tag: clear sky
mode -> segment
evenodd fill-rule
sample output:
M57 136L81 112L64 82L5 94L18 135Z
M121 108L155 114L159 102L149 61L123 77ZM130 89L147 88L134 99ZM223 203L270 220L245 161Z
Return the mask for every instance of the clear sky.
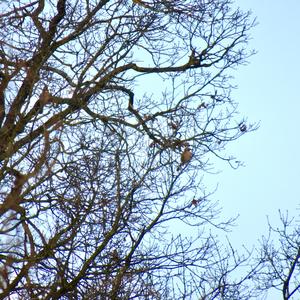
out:
M252 30L252 39L248 46L259 51L256 55L250 58L248 66L240 66L233 74L238 87L233 93L234 98L239 104L239 112L250 121L260 123L260 128L256 131L248 134L231 144L225 151L244 161L245 166L235 170L224 164L218 165L222 172L217 175L208 176L212 185L218 184L218 189L213 198L218 199L223 210L223 216L228 217L239 215L236 225L228 236L233 245L237 247L245 245L249 248L256 244L262 235L268 233L267 215L274 224L279 223L278 210L289 210L290 215L298 217L300 209L300 97L299 91L300 87L300 0L235 0L236 4L243 10L251 10L257 18L258 25ZM277 300L281 299L280 295L269 294L268 300Z
M234 75L238 88L233 94L235 99L239 104L239 112L253 122L260 122L260 127L257 131L244 136L227 149L228 153L233 153L241 160L245 162L245 167L235 170L223 166L222 173L211 178L220 184L215 196L224 210L224 214L228 216L240 214L237 225L229 236L236 246L244 244L250 247L257 242L261 235L267 234L267 215L274 224L279 221L278 210L289 210L289 214L298 218L300 205L300 157L299 153L300 137L300 98L299 94L300 82L300 59L299 55L300 41L300 0L281 1L277 0L236 0L237 5L244 10L250 9L257 18L258 24L252 32L252 39L249 46L256 49L258 53L249 60L250 64L244 67L240 67ZM280 295L276 298L269 296L268 300L282 299Z
M245 0L238 0L237 3L243 8L250 8L257 17L259 23L253 32L253 39L249 45L259 52L250 59L250 64L244 67L240 67L235 74L235 81L238 85L238 89L234 93L235 98L239 103L239 111L250 120L260 122L260 128L256 131L245 136L232 145L227 151L234 153L237 157L245 162L245 166L235 171L225 167L222 174L218 175L219 181L218 198L224 202L224 209L231 213L231 211L240 213L239 228L236 232L248 232L247 238L259 236L260 233L266 231L266 215L272 216L277 215L278 209L288 210L292 213L298 214L296 210L300 203L300 158L299 154L300 136L300 102L298 89L300 88L300 59L299 55L300 41L300 20L299 16L300 6L300 0L281 1ZM229 211L226 207L230 207Z

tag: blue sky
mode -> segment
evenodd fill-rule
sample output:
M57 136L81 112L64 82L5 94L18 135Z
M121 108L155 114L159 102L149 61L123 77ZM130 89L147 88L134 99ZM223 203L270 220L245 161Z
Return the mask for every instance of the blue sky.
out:
M249 121L260 123L260 128L256 131L246 135L228 147L226 151L234 155L240 160L244 161L245 165L237 170L230 169L229 165L218 165L222 171L219 175L208 176L213 186L218 183L218 189L213 198L218 199L223 210L223 216L228 217L239 215L236 225L228 236L236 248L244 244L249 248L258 243L258 239L268 231L267 220L268 215L274 224L279 223L278 210L289 210L290 214L298 217L300 206L300 156L299 152L300 140L300 98L298 90L300 89L300 59L299 55L300 43L300 0L289 0L285 1L275 0L235 0L236 4L244 10L253 10L253 16L257 17L258 25L252 31L252 39L249 44L250 48L256 49L258 53L249 59L249 64L238 68L233 74L238 87L233 93L234 99L238 102L241 115L247 117ZM281 299L269 295L268 300Z
M300 46L300 0L283 1L259 0L237 0L236 4L244 10L250 9L257 18L258 24L252 32L252 39L249 46L256 49L258 53L249 60L249 65L239 68L234 74L238 88L233 94L235 99L239 104L239 110L242 116L248 117L248 121L260 122L260 128L255 132L246 135L229 147L226 151L235 154L237 158L245 162L245 166L235 170L223 166L221 174L212 178L220 184L218 190L214 196L220 201L220 205L224 208L224 215L230 216L240 214L237 225L229 236L236 246L244 244L249 247L256 244L261 235L267 234L267 215L274 224L279 224L278 210L287 211L298 219L300 204L300 158L299 154L300 106L299 96L300 80L299 74L300 66L299 50ZM280 295L277 297L272 300L281 299Z
M249 46L256 49L258 53L249 60L249 65L239 68L234 75L238 88L233 94L239 105L239 111L251 121L260 123L260 128L256 131L245 136L229 147L227 151L233 153L244 162L246 166L234 171L229 168L223 168L223 172L219 176L219 188L216 195L224 204L224 212L229 213L235 212L240 214L239 227L234 231L239 235L247 231L248 237L254 240L266 231L266 215L277 217L279 209L288 210L296 215L300 197L300 174L299 139L300 105L298 89L300 85L299 79L300 61L298 51L300 44L300 21L299 16L300 2L296 0L286 2L254 0L255 1L238 0L237 4L244 9L251 9L258 20L258 24L252 33L252 39Z

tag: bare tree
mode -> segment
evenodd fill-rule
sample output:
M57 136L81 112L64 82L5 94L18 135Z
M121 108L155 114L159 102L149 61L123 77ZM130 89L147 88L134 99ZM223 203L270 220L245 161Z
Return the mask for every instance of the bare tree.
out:
M258 283L258 289L267 291L271 289L277 289L282 295L283 300L299 299L300 295L300 282L299 278L300 274L300 229L299 224L297 224L294 218L290 218L287 213L280 212L280 216L281 226L275 228L269 222L269 234L267 237L263 237L261 245L259 258L261 263L261 269L256 278Z
M249 13L234 9L230 0L179 1L175 0L129 0L27 1L1 2L0 36L0 142L0 168L1 299L12 296L21 299L249 299L245 275L237 279L230 275L241 265L247 264L247 257L240 257L229 247L220 246L210 229L226 229L232 220L219 221L219 208L206 191L202 182L202 175L211 168L211 161L216 157L236 166L235 158L222 155L225 145L254 128L244 122L236 119L236 105L229 94L232 88L230 70L245 62L251 53L245 49L253 24Z

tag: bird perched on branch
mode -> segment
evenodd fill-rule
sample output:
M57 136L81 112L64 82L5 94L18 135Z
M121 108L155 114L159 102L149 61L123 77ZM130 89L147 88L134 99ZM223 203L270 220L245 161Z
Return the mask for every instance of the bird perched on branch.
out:
M43 113L43 109L45 105L49 102L51 96L50 94L47 86L44 86L44 87L41 94L40 95L38 103L38 107L40 108L41 113Z
M200 61L199 57L196 57L196 53L195 49L192 49L191 56L190 54L188 64L191 66L195 66L200 65Z
M192 157L192 153L190 148L189 147L185 147L181 155L181 162L177 169L177 172L180 168L181 167L186 164L190 161Z
M44 86L44 87L40 96L40 101L42 104L43 105L44 105L48 103L51 96L50 94L47 86Z

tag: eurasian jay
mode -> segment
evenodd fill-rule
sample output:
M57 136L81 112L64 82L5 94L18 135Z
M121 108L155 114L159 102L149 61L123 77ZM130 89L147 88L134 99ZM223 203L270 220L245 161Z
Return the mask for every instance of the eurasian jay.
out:
M185 148L182 153L181 156L181 162L177 169L178 171L182 165L183 167L183 165L188 163L191 159L192 157L192 153L190 148L189 147L185 147Z

